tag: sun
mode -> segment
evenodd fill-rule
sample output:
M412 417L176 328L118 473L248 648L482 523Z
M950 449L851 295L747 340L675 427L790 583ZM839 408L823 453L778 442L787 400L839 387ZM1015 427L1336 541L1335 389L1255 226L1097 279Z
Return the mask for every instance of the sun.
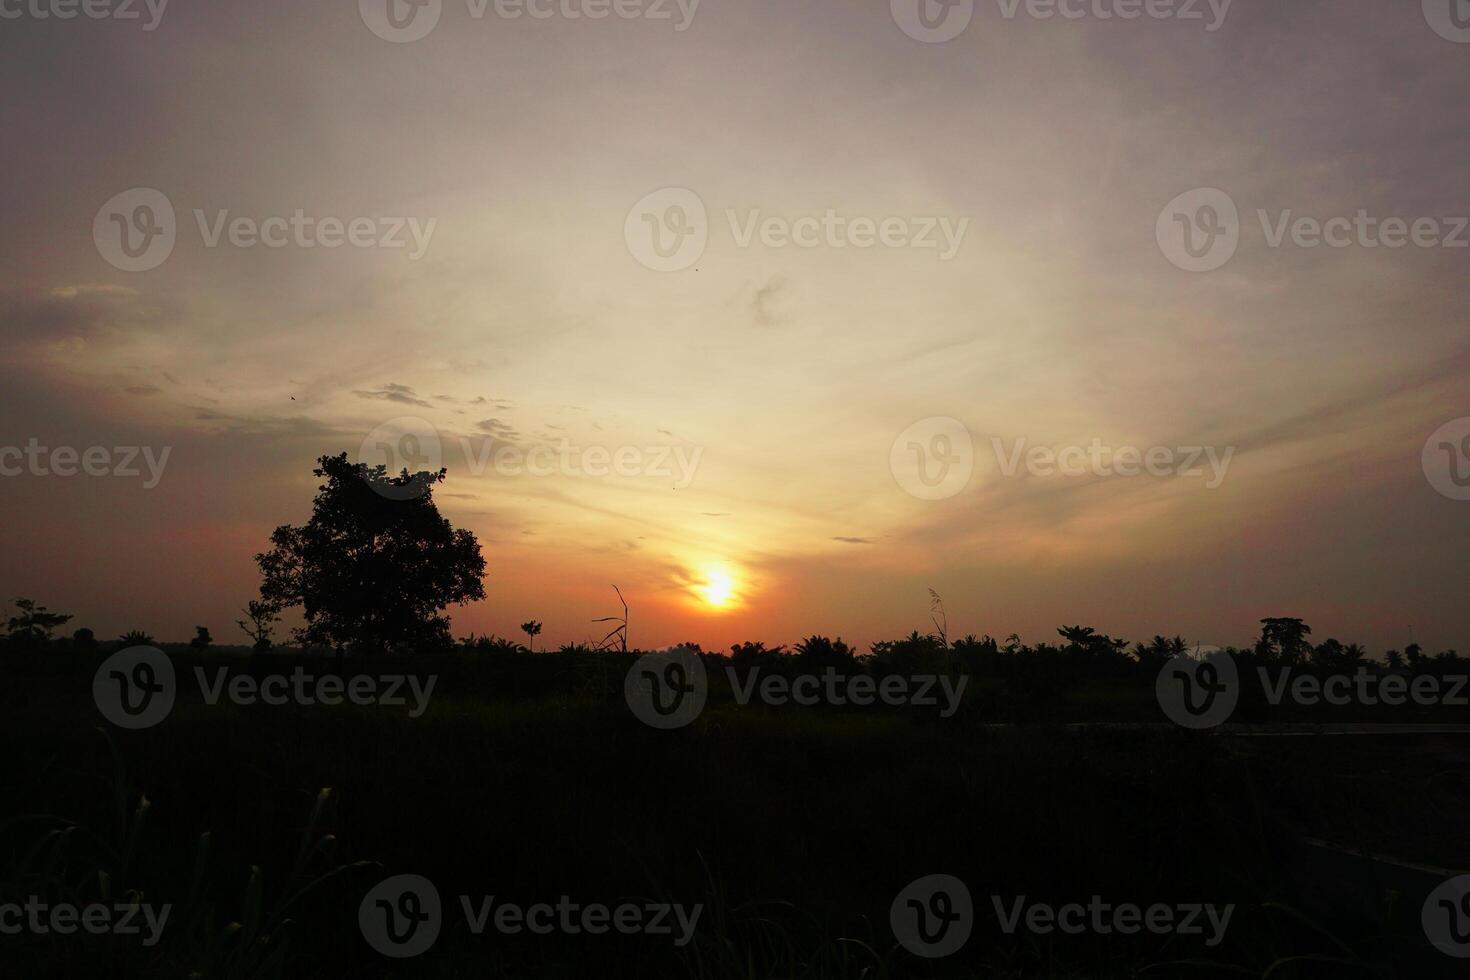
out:
M706 571L702 582L695 586L696 592L708 606L718 609L727 608L735 598L735 583L729 572L722 568L714 567Z

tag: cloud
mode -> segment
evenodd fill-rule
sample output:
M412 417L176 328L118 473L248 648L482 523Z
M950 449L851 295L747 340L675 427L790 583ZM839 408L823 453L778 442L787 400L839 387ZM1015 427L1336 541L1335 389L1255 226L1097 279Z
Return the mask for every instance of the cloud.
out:
M784 278L777 276L768 281L765 285L756 290L750 304L750 310L759 326L770 327L777 325L781 317L771 308L787 285Z
M839 536L833 536L832 540L843 543L857 545L865 545L873 543L874 539L869 537Z
M493 437L509 441L518 438L518 431L506 423L494 418L488 418L477 423L477 428Z
M96 334L111 325L130 322L146 316L148 311L138 308L138 290L119 286L83 284L57 287L47 290L10 288L0 290L0 333L11 343L44 343Z
M353 394L363 399L390 401L427 408L433 407L431 403L418 397L411 387L398 384L388 384L377 390L354 390Z

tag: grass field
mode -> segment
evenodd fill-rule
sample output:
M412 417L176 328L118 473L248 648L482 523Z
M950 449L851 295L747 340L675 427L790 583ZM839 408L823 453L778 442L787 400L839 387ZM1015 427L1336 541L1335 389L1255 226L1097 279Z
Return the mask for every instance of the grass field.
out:
M0 903L39 893L82 903L128 895L174 907L161 941L148 948L122 937L0 936L8 977L119 977L1101 977L1152 976L1392 977L1453 976L1458 962L1429 949L1418 919L1422 895L1398 894L1351 861L1323 863L1302 841L1312 837L1441 868L1470 868L1470 781L1464 741L1437 737L1248 739L1166 729L1066 731L1053 721L1143 717L1152 688L1124 680L1073 684L1046 706L982 679L952 719L927 711L738 706L717 688L692 726L661 732L639 723L623 702L622 681L632 657L543 654L486 658L460 654L343 663L345 674L411 673L438 678L431 707L416 719L403 707L208 704L187 689L162 725L124 732L100 718L90 688L98 657L9 658L0 727L5 741ZM458 895L520 902L662 900L704 907L693 940L680 948L666 936L472 934L459 910ZM1176 935L1006 934L991 899L1086 903L1095 894L1110 902L1234 904L1222 943ZM446 925L432 950L412 960L385 959L365 943L356 920L363 895L383 877L423 874L445 899ZM888 907L909 881L936 872L960 877L974 895L975 931L957 954L929 961L896 946ZM261 675L282 664L175 652L181 678L212 658ZM987 727L1009 715L1022 725Z

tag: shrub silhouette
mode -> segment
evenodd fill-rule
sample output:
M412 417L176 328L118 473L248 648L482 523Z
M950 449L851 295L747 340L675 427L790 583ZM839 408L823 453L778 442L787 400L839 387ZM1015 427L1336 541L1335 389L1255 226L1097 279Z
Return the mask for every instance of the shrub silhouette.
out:
M72 619L72 615L53 613L29 598L16 598L15 602L20 614L7 618L8 642L20 648L39 646L49 642L55 629Z
M823 670L828 667L839 668L847 668L856 666L855 652L839 638L835 640L819 635L814 635L804 639L796 644L795 650L798 661L804 669Z
M385 467L351 463L345 454L321 457L313 474L327 481L318 488L311 519L303 526L281 525L272 535L272 550L255 556L264 578L260 597L274 611L300 606L307 624L295 632L300 642L376 652L395 647L446 648L452 645L448 619L440 614L447 606L483 599L485 562L473 532L454 528L439 513L432 499L433 487L444 479L445 471L389 476Z

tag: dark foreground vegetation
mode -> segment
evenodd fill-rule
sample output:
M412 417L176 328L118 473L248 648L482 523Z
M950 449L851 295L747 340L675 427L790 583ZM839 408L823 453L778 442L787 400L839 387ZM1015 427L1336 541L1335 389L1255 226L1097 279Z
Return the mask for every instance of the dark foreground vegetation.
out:
M1055 721L1160 720L1145 658L1085 641L1035 649L918 637L855 658L818 640L785 653L744 646L710 664L710 705L687 729L657 732L631 715L621 691L633 654L496 650L489 641L438 654L331 657L289 649L249 654L185 645L168 647L182 687L176 708L155 728L126 732L105 723L92 700L92 673L116 644L10 643L3 654L5 771L0 798L0 903L38 894L84 903L130 897L175 907L162 940L150 948L120 937L0 936L8 977L980 977L1271 976L1276 978L1453 976L1461 963L1428 949L1418 917L1423 895L1349 855L1306 844L1313 839L1443 869L1470 868L1470 781L1463 742L1448 738L1240 738L1159 727L1066 729ZM724 679L724 666L768 671L944 672L973 679L959 712L945 719L932 709L740 706ZM678 948L666 937L472 934L457 911L460 894L519 902L660 900L705 906L693 942ZM1198 936L1004 933L990 896L1052 902L1232 902L1237 908L1223 943L1208 948ZM194 667L262 677L294 672L436 677L432 705L416 719L403 707L207 703L197 690ZM366 946L356 920L362 895L385 876L418 873L437 883L449 917L431 951L413 960L388 960ZM888 906L910 880L936 872L964 879L975 897L976 930L960 953L924 960L895 945Z

